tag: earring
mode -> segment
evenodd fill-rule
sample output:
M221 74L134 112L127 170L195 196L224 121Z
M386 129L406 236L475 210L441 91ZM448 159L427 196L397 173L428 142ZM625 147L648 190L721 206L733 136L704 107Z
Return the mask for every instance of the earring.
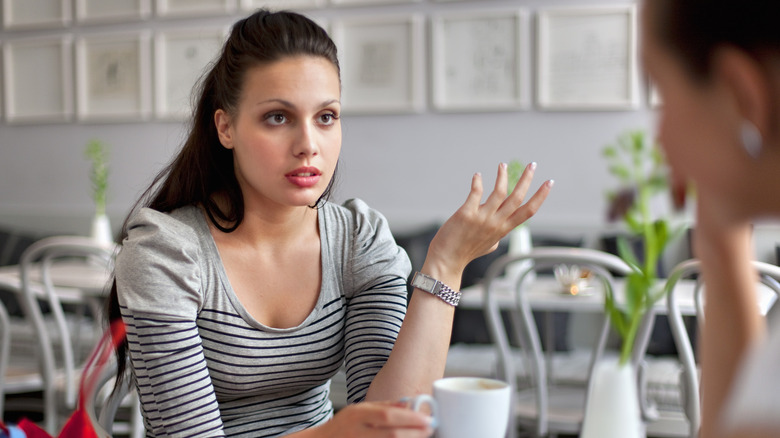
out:
M740 137L742 146L749 156L754 159L758 159L763 147L763 140L760 132L752 122L743 119L740 129Z

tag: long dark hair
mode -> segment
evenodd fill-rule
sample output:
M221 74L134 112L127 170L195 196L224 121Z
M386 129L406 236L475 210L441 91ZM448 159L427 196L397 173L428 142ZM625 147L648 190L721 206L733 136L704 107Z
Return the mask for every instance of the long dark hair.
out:
M127 222L140 207L148 207L161 212L169 212L181 207L191 205L201 206L215 227L224 232L232 232L240 225L244 217L244 204L241 190L235 175L232 150L224 148L220 143L214 119L215 112L220 108L232 116L236 114L247 71L254 67L294 56L313 56L327 58L340 72L336 46L323 29L305 16L287 11L271 12L261 9L251 15L235 23L219 55L193 92L195 109L190 121L189 134L180 151L166 167L159 173L134 206L123 224L119 243L127 236ZM114 278L108 301L107 318L111 321L122 318L118 302L116 281ZM128 348L126 340L117 350L118 370L117 388L124 375ZM326 189L313 208L329 197L335 178L335 173ZM219 195L219 205L214 195Z
M780 14L780 2L771 0L645 0L652 13L653 32L666 47L676 54L693 78L704 81L710 78L713 54L718 47L728 45L739 47L758 59L780 56L780 29L777 24L777 19Z

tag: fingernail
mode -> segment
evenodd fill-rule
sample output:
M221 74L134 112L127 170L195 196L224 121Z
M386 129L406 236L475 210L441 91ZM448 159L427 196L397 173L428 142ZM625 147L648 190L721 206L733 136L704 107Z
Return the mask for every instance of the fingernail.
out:
M532 170L535 170L537 166L537 163L535 162L531 162L530 165L529 165Z
M551 180L548 180L548 186L551 187L554 185L555 181L553 179L549 179Z
M509 165L505 162L501 162L503 163L500 163L501 168L506 169L508 166Z

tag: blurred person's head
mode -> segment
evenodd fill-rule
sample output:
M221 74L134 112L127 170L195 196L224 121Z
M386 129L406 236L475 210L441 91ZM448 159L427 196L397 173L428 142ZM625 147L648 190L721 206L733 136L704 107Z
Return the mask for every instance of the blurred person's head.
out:
M763 0L644 0L642 12L642 57L644 65L661 98L658 136L677 181L693 181L698 189L715 191L734 204L732 210L745 217L780 213L780 198L771 195L780 189L780 131L780 28L776 21L780 14L780 2Z

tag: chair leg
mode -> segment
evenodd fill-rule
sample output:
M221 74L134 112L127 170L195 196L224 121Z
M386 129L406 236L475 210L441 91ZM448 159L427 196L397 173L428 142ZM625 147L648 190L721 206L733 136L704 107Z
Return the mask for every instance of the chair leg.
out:
M131 414L130 421L130 425L131 429L130 433L131 438L141 438L145 436L145 429L143 419L140 408L140 405L137 394L133 390L132 397Z

